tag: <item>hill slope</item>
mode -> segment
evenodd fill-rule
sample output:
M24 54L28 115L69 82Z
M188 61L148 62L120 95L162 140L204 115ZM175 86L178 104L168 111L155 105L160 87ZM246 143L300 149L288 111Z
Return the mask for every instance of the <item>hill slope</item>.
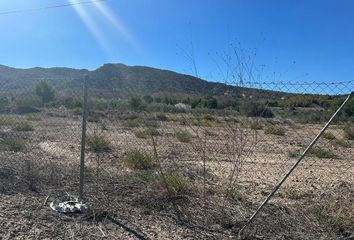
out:
M50 68L40 68L38 67L25 69L13 68L2 65L0 65L0 90L12 90L28 88L32 87L34 83L41 79L46 79L50 80L53 84L57 86L62 84L63 82L84 77L84 76L90 72L87 70L81 70L69 68L62 68L58 67Z
M210 82L191 76L170 71L141 66L129 66L122 64L106 64L93 71L75 69L69 68L42 68L18 69L0 65L0 91L8 90L31 89L36 81L43 79L47 79L59 89L71 88L81 89L82 85L82 79L87 75L90 79L90 88L102 92L114 91L118 96L125 96L135 94L147 94L162 93L192 95L214 95L219 96L227 94L233 96L240 96L244 93L248 95L256 94L259 97L269 97L271 91L264 91L237 87L219 83Z

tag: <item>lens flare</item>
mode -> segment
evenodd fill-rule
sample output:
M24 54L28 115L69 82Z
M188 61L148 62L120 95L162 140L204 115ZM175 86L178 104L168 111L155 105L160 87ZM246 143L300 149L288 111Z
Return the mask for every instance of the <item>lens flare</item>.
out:
M102 2L94 2L94 4L100 12L110 23L125 39L128 43L136 49L140 49L140 47L136 40L135 40L124 25L122 21L120 20L118 16L117 16Z
M105 19L107 21L111 24L124 39L127 43L133 47L137 51L142 53L141 48L137 42L132 36L122 22L103 2L98 1L93 3L95 7L98 11ZM85 9L82 5L76 4L78 0L68 0L69 3L72 4L76 12L86 26L97 41L107 54L111 54L109 45L110 46L109 42L100 28L94 20L94 19Z
M85 25L89 30L99 44L103 49L105 51L108 53L109 53L109 45L102 32L98 26L93 20L93 19L84 8L82 5L73 5L73 7L74 9ZM70 4L75 4L78 2L75 0L68 0Z

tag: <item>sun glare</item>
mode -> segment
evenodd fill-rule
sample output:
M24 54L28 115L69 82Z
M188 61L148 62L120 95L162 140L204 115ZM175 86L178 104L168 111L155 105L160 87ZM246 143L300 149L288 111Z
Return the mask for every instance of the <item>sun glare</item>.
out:
M98 1L93 3L95 7L98 11L105 19L107 21L114 27L126 42L132 46L135 50L140 51L141 49L134 38L132 36L122 22L103 2ZM97 41L104 50L108 53L110 53L109 41L107 40L107 36L101 31L99 26L95 21L93 16L90 15L83 5L76 4L78 5L73 5L76 12ZM67 0L72 4L78 3L78 0Z
M84 8L82 5L76 4L78 5L73 5L74 8L76 12L94 37L103 49L108 52L109 50L109 46L107 41L104 37L103 33L102 32L99 28L97 24L93 21L93 19ZM68 3L74 4L78 2L77 0L67 0L70 2Z
M106 6L104 2L94 2L94 4L100 12L110 23L124 38L127 42L137 50L140 48L138 44L131 34L124 25L122 21L120 20L118 16L117 16Z

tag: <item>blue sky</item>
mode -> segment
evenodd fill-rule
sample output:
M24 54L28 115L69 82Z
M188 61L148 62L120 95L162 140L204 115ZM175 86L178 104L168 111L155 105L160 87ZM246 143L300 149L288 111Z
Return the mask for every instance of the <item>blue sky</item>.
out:
M319 0L306 1L274 0L153 0L107 0L99 3L14 14L1 14L1 12L50 6L83 1L85 0L0 0L0 64L21 68L38 66L45 67L62 66L80 68L95 69L107 62L117 62L132 65L143 65L171 70L184 73L193 74L193 65L183 52L193 53L198 73L201 77L214 81L224 81L226 69L222 59L225 53L230 53L230 44L236 45L245 51L244 56L257 52L254 65L259 71L256 81L292 81L311 82L315 81L328 82L344 81L354 79L354 1L348 0L335 1Z

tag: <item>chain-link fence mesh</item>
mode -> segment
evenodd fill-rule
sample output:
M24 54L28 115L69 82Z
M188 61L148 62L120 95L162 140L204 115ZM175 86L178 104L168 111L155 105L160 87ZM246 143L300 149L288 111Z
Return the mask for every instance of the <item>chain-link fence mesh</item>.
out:
M42 237L48 234L78 238L139 239L178 239L182 238L219 239L236 238L238 232L267 195L317 134L326 122L353 89L354 81L335 83L245 83L226 92L222 96L174 93L169 94L157 93L146 95L139 94L142 90L127 89L123 90L111 84L103 84L92 77L87 80L88 94L88 121L85 164L84 198L90 204L90 211L78 217L56 214L46 206L47 202L58 196L79 194L79 171L82 123L83 88L84 82L80 80L71 81L53 88L50 80L33 81L30 87L21 83L0 85L1 164L0 168L1 188L4 204L14 216L6 216L7 221L1 233L6 237L16 236L10 224L20 218L24 222L18 230L25 232L31 237ZM353 116L354 104L352 99L269 203L245 232L254 239L332 239L353 237L353 197L354 191Z

